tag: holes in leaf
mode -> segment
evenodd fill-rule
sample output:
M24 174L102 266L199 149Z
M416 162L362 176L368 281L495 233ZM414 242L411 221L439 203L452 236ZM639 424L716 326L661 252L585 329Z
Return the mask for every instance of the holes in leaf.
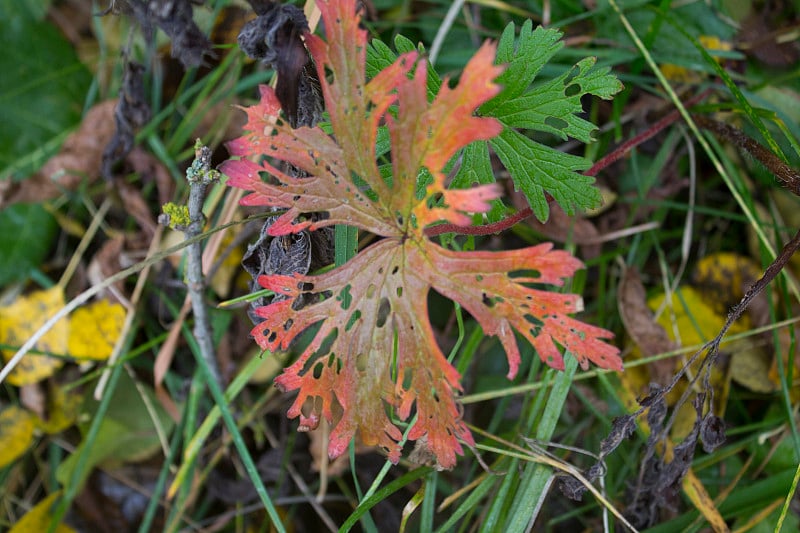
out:
M366 293L366 297L371 299L372 297L373 299L376 290L376 286L374 284L370 284L367 289Z
M382 297L380 302L377 314L376 326L380 328L384 326L388 318L391 311L391 304L388 298Z
M360 372L364 373L367 369L368 357L363 353L359 353L356 357L356 369Z
M525 314L524 317L525 320L538 328L540 328L544 326L544 322L538 318L534 316L529 314Z
M495 303L492 299L491 299L484 293L482 293L482 301L484 305L490 308L494 307Z
M396 294L398 298L403 296L403 288L402 286L398 286L396 289Z
M308 292L313 291L314 287L314 284L309 282L299 282L297 285L297 289L302 290L300 291Z
M273 184L276 180L266 171L259 171L258 174L260 181L264 182L265 183Z
M324 370L324 364L321 362L316 362L318 363L314 365L313 370L313 375L314 379L318 379L321 377Z
M341 291L337 296L336 300L340 302L342 310L345 310L349 309L353 299L352 295L350 293L351 285L347 284Z
M581 93L582 89L580 85L576 83L572 83L574 84L569 84L565 89L565 94L568 98L569 97L575 96Z
M481 275L476 275L475 278L477 282L479 282L483 281L484 277Z
M338 330L333 330L327 335L319 347L312 356L312 360L321 357L330 352L332 347L338 336Z
M399 265L395 265L392 270L391 273L393 275L397 274L397 273L399 270Z
M290 319L287 319L283 326L284 331L289 331L291 328L293 324L293 319L289 318Z
M361 317L361 312L360 310L356 310L350 317L345 327L345 332L348 332L353 326Z
M509 272L508 277L511 279L526 278L541 278L541 275L540 271L533 269L529 270L521 270Z
M411 389L413 382L413 371L409 369L405 369L403 375L403 379L401 385L403 389L407 391Z
M440 191L428 197L427 202L427 208L433 208L439 206L443 206L444 204L443 200L444 196Z
M272 331L268 337L267 339L269 343L274 343L277 337L277 332L273 331Z
M357 187L359 191L363 192L365 196L374 202L378 200L378 196L365 180L360 176L351 170L351 180L353 184ZM355 198L362 202L365 201L363 197L357 194Z
M547 116L544 121L546 125L557 130L564 130L568 128L569 124L564 120L557 117Z

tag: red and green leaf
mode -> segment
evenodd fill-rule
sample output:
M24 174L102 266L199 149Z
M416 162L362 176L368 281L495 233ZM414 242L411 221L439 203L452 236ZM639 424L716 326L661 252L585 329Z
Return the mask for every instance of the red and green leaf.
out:
M461 304L477 321L487 335L497 335L509 356L509 379L516 375L520 357L514 330L534 346L542 360L554 368L564 368L558 345L572 352L586 369L590 360L603 368L622 369L617 349L603 341L612 334L569 317L581 309L580 297L539 290L530 285L559 285L583 265L575 258L546 244L520 250L497 252L453 252L426 238L424 228L440 221L469 226L472 213L484 213L501 192L494 183L465 190L447 190L443 168L455 153L473 141L490 139L502 130L494 118L476 117L473 111L500 91L493 81L503 69L493 65L495 46L485 43L468 63L456 88L444 83L434 101L427 101L426 63L413 52L399 57L397 61L367 83L365 75L366 32L359 27L353 0L319 1L329 41L307 34L305 39L316 63L334 136L330 137L319 128L291 128L278 118L279 105L272 89L263 87L261 103L248 109L247 134L228 145L235 158L223 164L231 185L252 191L241 203L287 209L269 229L269 234L280 235L337 224L354 226L383 237L342 266L318 276L261 276L260 285L288 297L259 309L263 321L252 332L259 345L268 350L287 349L298 336L312 326L319 328L298 359L275 380L282 391L300 391L288 415L300 418L300 430L315 429L321 416L334 424L328 452L333 457L342 454L357 431L365 443L382 446L395 463L399 458L402 434L393 417L407 422L415 411L418 417L407 438L424 439L441 467L453 467L462 442L472 446L473 438L462 420L455 396L461 389L459 375L440 350L428 317L427 298L431 289ZM382 179L375 158L376 131L382 121L388 125L392 144L392 179ZM268 158L285 161L309 173L309 178L293 178L269 164ZM417 189L418 177L425 168L433 178L421 195ZM302 214L325 211L327 218L304 219ZM297 310L293 304L300 298L310 303ZM272 181L261 180L260 173L270 173ZM396 104L396 114L387 112Z

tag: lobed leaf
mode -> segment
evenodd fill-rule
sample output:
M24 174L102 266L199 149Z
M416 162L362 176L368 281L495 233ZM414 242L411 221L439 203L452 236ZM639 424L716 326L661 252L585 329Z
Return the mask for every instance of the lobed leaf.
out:
M504 126L503 134L488 141L510 174L517 189L524 193L536 217L544 222L550 213L544 192L549 193L569 215L577 209L589 209L599 207L602 201L599 190L592 186L594 179L578 173L591 167L591 162L584 158L561 152L521 134L518 130L529 130L547 133L565 140L569 137L588 143L596 126L576 115L583 112L581 98L588 94L608 100L623 87L607 67L597 67L595 58L585 58L568 71L549 81L535 84L536 79L542 69L563 46L560 31L538 27L533 30L530 19L521 27L519 37L515 40L515 26L511 22L505 29L498 47L497 62L509 66L497 81L504 88L498 96L481 106L479 115L497 118Z
M493 81L503 70L494 64L495 46L486 43L470 60L455 88L444 80L435 96L428 92L428 68L414 50L405 53L366 82L366 32L359 27L353 0L319 1L328 41L309 35L304 36L317 66L334 137L317 127L292 129L281 120L273 90L262 87L262 102L248 109L247 134L228 145L235 158L222 165L231 185L251 190L242 203L287 209L268 230L272 236L337 224L354 226L383 237L342 266L318 275L269 275L258 278L261 285L284 297L256 311L264 320L251 331L258 345L271 351L288 349L303 331L316 328L312 339L299 356L275 381L283 391L299 391L288 416L300 418L300 430L313 430L323 416L334 425L328 451L332 458L342 454L357 431L365 443L383 447L393 462L400 460L401 423L415 411L418 416L407 437L425 445L440 468L452 468L463 444L475 444L456 403L460 376L438 347L428 315L427 298L431 289L460 303L480 324L487 335L497 335L508 354L510 378L515 376L521 359L515 332L531 342L547 365L564 368L559 345L576 353L585 369L590 360L605 368L622 368L617 349L603 342L612 334L569 317L581 308L580 297L544 291L540 285L559 285L582 266L578 260L548 244L505 252L453 252L432 242L424 234L425 227L443 221L458 225L470 225L472 213L486 213L501 193L497 184L480 185L465 191L446 188L444 171L456 153L478 141L487 141L501 132L503 126L494 118L477 116L474 110L497 95L501 88ZM391 143L391 175L384 178L375 160L379 125L385 123ZM270 160L285 161L310 174L308 178L294 178L277 169ZM323 211L326 217L304 217L309 213Z

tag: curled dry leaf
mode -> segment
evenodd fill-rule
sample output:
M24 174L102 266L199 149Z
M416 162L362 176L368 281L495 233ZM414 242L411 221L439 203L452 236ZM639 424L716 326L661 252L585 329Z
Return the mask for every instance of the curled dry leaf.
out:
M617 293L619 311L626 331L631 338L641 349L645 356L652 356L672 351L678 347L675 342L671 341L665 329L656 321L653 313L648 306L645 289L637 270L631 266L624 269ZM649 364L651 381L661 385L666 385L671 378L675 369L675 359L662 359Z
M135 219L143 231L148 237L152 237L156 230L156 218L151 211L139 188L123 180L119 179L115 181L115 188L119 195L121 201L126 213Z
M97 252L90 261L87 271L87 275L90 285L96 285L101 283L109 277L123 269L121 262L124 257L123 249L125 244L125 237L122 235L117 235L105 241ZM107 297L117 299L125 296L124 280L115 283L113 286L103 290L100 297Z
M109 100L97 104L89 110L77 130L68 136L57 155L53 156L37 173L4 192L0 202L0 206L21 202L38 202L59 196L63 189L72 190L85 181L91 183L99 177L103 151L106 144L115 132L114 113L117 100Z

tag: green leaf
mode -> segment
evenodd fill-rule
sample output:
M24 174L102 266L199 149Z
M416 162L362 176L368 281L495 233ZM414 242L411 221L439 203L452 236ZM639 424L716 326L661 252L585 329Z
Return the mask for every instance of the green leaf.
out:
M594 179L577 172L590 168L590 160L560 152L520 134L517 130L531 130L553 135L563 140L571 137L583 142L591 142L594 125L577 115L583 112L580 99L587 94L609 100L623 86L609 71L608 67L597 67L595 58L584 58L566 72L552 80L534 84L540 71L563 46L560 31L539 27L533 30L530 19L521 28L519 37L515 39L515 27L513 23L507 26L498 45L497 62L508 64L507 69L497 80L504 88L498 95L480 108L479 115L497 118L504 126L503 134L489 142L510 173L516 187L524 193L537 218L544 222L550 214L545 192L549 193L567 213L572 214L576 209L589 209L598 207L602 200L599 190L592 186Z
M0 287L12 282L26 278L32 270L38 267L48 254L57 230L57 224L54 218L39 204L15 204L0 210L0 226L3 230L0 234Z
M0 73L0 121L4 126L0 131L0 177L25 177L43 163L58 147L65 136L66 131L80 120L91 78L90 74L75 53L73 47L51 23L39 19L39 8L24 7L29 3L10 0L0 0L0 10L4 15L0 20Z
M594 178L577 172L588 168L592 165L588 159L560 152L550 147L538 143L510 128L506 128L500 135L491 141L491 145L504 165L511 173L516 187L524 193L535 215L542 221L546 220L549 212L545 191L552 195L564 209L567 214L574 214L574 206L584 209L599 205L602 199L599 190L593 186Z
M495 182L490 157L486 143L474 143L467 146L464 150L460 169L450 184L450 188L457 189L464 189L469 188L476 184L487 184ZM489 222L493 223L502 219L507 209L501 199L493 199L491 203L491 208L486 215Z
M78 484L81 485L94 466L106 463L116 465L127 462L140 462L160 449L160 442L156 422L164 435L168 435L174 426L174 421L159 404L152 390L142 385L138 386L127 374L122 373L118 386L113 389L113 396L95 439L91 442L83 441L74 452L56 470L56 479L64 486L71 480L82 450L88 446L88 463L79 476ZM83 407L81 416L84 421L78 425L85 437L88 433L88 429L98 412L99 402L88 396ZM154 414L157 420L152 419Z
M417 48L412 41L401 35L395 36L395 46L397 53L393 52L389 46L377 39L371 41L367 48L366 71L367 78L371 79L394 62L400 54L417 51L424 54L424 47L420 44ZM438 92L442 84L442 80L432 66L428 65L427 72L427 97L431 102Z

